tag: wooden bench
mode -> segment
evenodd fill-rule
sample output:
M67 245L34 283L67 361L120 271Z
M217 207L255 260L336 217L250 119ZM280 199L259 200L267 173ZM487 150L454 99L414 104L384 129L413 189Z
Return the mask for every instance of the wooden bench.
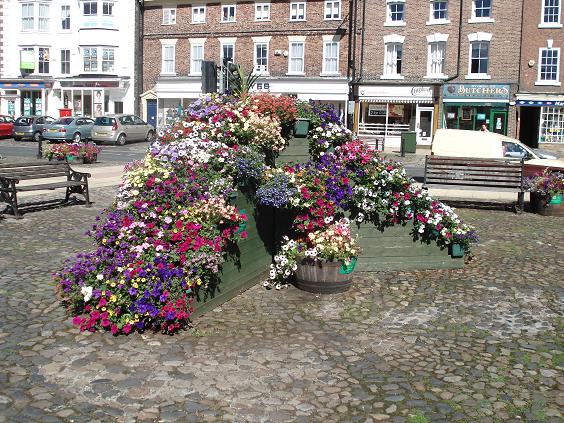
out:
M73 170L67 162L34 162L30 163L22 163L0 164L0 201L8 203L11 207L16 218L23 218L19 211L17 196L18 192L23 192L41 190L51 190L59 188L66 188L65 202L67 203L71 194L82 194L85 198L87 207L91 207L88 188L88 178L90 174ZM26 181L61 177L65 179L61 181L34 184L30 185L19 185L20 181Z
M424 180L423 186L425 189L429 185L442 185L454 187L494 188L499 191L514 191L518 192L516 211L522 211L524 207L524 194L525 190L523 185L524 161L520 161L504 159L486 159L451 157L430 155L426 156Z

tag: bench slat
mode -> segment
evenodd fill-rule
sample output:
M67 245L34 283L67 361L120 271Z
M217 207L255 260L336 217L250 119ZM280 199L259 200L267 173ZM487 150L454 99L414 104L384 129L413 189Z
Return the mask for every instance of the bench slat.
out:
M500 181L490 182L483 180L460 180L456 179L434 178L428 178L426 182L428 184L460 185L461 186L467 185L489 187L513 187L517 190L521 190L521 184L519 181L518 183L507 181Z
M516 173L520 173L522 167L505 166L501 166L497 165L493 166L476 166L453 164L444 164L442 163L438 165L436 164L429 164L426 166L430 169L451 169L462 170L466 169L473 170L478 169L476 170L498 171L511 172Z
M58 182L46 184L42 184L25 186L17 186L16 189L17 192L21 192L39 190L50 190L59 188L63 188L71 186L77 186L84 185L84 182L76 181L65 181L61 182Z
M0 164L0 170L3 169L24 168L37 167L69 167L69 164L65 162L27 162L23 163L12 163Z
M490 180L512 180L521 181L521 174L514 174L500 173L490 174L486 172L479 171L471 172L458 172L442 171L432 170L427 172L428 177L442 177L462 180L466 179L479 178L486 178Z
M54 170L47 170L41 173L35 172L17 172L13 174L4 174L0 171L0 177L8 179L28 180L31 179L41 179L53 177L66 176L70 174L66 171L53 169Z

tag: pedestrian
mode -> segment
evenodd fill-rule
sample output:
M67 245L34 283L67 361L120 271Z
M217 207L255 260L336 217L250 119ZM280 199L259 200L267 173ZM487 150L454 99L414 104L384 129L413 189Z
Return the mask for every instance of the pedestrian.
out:
M480 131L485 132L489 132L489 131L486 124L482 124Z

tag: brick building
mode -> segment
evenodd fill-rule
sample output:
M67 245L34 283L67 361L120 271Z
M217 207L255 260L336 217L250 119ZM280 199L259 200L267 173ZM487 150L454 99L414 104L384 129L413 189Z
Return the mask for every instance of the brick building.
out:
M492 131L513 135L516 131L516 111L513 100L518 84L521 18L521 0L433 0L429 1L399 0L374 1L366 0L366 5L358 4L356 43L361 46L355 62L356 70L353 81L355 104L355 124L360 134L367 134L385 138L387 145L399 145L401 132L416 131L418 144L430 144L433 132L438 127L478 130L484 124Z
M564 66L561 56L564 45L564 31L562 26L563 12L563 5L561 0L524 0L522 48L520 65L521 69L518 92L516 96L520 112L519 138L526 144L535 147L560 149L564 153L564 90L562 86L562 76L564 72Z
M347 76L348 30L348 2L340 0L227 1L210 3L194 1L145 0L143 15L143 66L141 104L142 115L149 120L155 115L158 127L176 114L179 106L184 107L201 94L201 73L202 61L213 61L219 64L224 57L229 57L246 71L261 74L254 89L292 95L304 100L312 99L332 103L345 115L349 89Z

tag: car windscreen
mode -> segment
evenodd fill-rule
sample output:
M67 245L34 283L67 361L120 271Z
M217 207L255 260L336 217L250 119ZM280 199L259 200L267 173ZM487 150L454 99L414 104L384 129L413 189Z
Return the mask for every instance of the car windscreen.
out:
M62 118L54 121L53 124L64 125L68 125L72 123L74 119L72 118Z
M32 118L28 117L21 117L16 120L15 125L22 126L27 126L31 125L32 121Z
M114 125L115 121L115 119L114 118L106 117L97 117L95 120L95 121L94 125L101 126L110 126Z

